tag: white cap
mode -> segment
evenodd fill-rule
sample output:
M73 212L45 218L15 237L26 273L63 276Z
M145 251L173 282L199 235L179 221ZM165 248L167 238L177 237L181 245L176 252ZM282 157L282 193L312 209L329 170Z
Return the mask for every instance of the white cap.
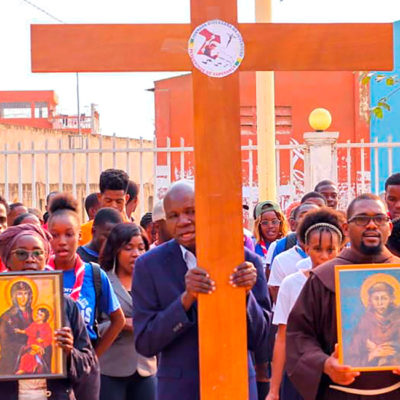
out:
M163 204L163 200L161 200L154 205L152 215L152 221L155 222L161 220L166 220L166 218L164 209Z

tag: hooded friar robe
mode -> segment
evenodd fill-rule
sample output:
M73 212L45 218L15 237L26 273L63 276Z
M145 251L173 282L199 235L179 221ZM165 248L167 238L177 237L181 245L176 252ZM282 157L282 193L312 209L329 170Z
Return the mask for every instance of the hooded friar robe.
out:
M320 266L312 272L290 314L287 326L286 349L286 370L290 379L305 400L400 400L400 376L394 374L390 371L362 372L351 385L341 387L347 389L356 389L357 393L349 393L329 387L332 385L340 387L330 379L323 371L325 360L333 353L337 338L334 265L391 263L400 264L400 259L394 256L386 249L381 254L372 256L364 256L350 249L343 250L338 257ZM366 394L365 390L369 391L369 395Z

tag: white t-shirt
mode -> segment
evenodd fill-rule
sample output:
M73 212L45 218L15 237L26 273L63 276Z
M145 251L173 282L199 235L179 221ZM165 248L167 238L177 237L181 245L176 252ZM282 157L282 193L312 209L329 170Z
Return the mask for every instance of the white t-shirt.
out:
M290 313L307 279L305 275L301 270L284 278L281 285L279 290L273 318L273 324L276 325L282 324L286 325Z
M306 270L311 269L312 265L311 259L312 258L308 257L297 262L296 266L298 271L302 270Z
M271 271L268 282L268 286L280 286L282 282L285 277L298 271L297 262L304 258L301 251L300 252L297 245L290 249L285 251L281 253L274 259L271 267Z

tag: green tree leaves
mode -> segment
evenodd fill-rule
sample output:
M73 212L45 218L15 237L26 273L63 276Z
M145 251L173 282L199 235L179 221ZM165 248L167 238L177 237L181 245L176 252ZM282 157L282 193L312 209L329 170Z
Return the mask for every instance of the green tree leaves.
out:
M360 75L360 80L362 85L369 85L372 79L376 82L383 82L389 87L393 87L393 90L389 92L386 96L379 99L376 105L371 106L369 110L370 114L370 117L373 116L379 119L383 119L385 111L390 112L391 108L390 103L388 99L396 93L400 91L400 80L396 74L391 75L374 72L362 72ZM394 87L398 85L398 87Z

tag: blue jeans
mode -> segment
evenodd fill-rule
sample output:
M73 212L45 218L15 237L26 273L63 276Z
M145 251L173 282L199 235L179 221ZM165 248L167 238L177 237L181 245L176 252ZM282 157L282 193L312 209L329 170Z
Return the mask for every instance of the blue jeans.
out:
M103 375L101 375L101 381L100 400L156 400L156 376L143 377L136 373L127 377L114 377Z

